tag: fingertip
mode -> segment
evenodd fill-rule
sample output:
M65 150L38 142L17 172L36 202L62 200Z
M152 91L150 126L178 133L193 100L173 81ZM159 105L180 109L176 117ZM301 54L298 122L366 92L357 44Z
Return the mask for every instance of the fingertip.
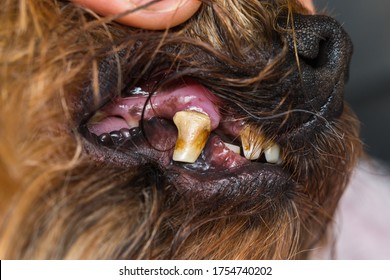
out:
M300 0L300 1L305 8L312 14L315 14L315 6L313 2L313 0Z
M71 0L74 2L92 10L104 16L110 16L119 14L128 11L129 13L115 20L120 23L139 28L155 30L161 30L176 26L186 21L194 15L201 5L201 1L197 0L164 0L153 3L142 9L132 12L131 11L153 1L149 0L111 0L108 5L106 0Z

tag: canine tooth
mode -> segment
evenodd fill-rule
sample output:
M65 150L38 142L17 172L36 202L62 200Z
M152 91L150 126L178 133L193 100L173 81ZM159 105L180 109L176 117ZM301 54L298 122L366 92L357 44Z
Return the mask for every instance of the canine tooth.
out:
M279 163L281 162L280 151L280 147L278 144L274 144L268 148L264 151L265 157L267 162L272 163Z
M179 111L173 116L173 121L176 126L178 130L178 136L175 147L173 155L173 160L176 161L190 163L194 163L197 159L201 153L206 143L211 131L211 121L208 115L195 111Z
M225 146L232 151L237 154L240 154L241 148L239 146L231 144L224 142Z
M255 160L259 158L261 154L262 149L261 148L261 142L257 139L252 139L250 129L251 128L247 127L242 131L241 135L241 139L243 151L245 158L249 160Z

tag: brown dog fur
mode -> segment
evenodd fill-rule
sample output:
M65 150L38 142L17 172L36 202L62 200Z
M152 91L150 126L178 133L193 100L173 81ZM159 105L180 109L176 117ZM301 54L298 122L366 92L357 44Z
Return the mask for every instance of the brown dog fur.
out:
M129 49L136 44L135 38L148 38L148 43L142 46L134 57L131 67L137 68L137 58L153 60L157 50L181 42L192 45L234 64L233 57L239 60L244 48L255 42L264 46L269 45L273 32L283 32L275 24L276 17L284 11L306 14L305 10L294 1L258 1L217 0L205 2L200 12L187 23L169 32L141 32L98 17L67 1L51 0L6 0L1 9L0 82L1 91L0 114L0 259L219 259L286 259L303 258L324 239L340 197L359 156L361 147L358 137L358 123L346 105L341 116L324 127L308 151L292 151L283 154L285 165L289 167L297 184L293 189L252 205L244 205L245 196L236 203L203 203L181 195L169 184L160 184L153 170L142 166L129 169L124 166L93 160L86 151L84 138L78 131L80 104L76 101L82 99L87 87L99 96L98 65L111 53L116 61L123 58L114 55L120 50ZM256 81L277 80L285 76L278 67L284 56L283 51L256 76L242 78L240 82L226 78L226 83L246 85ZM147 71L149 66L144 65L136 71ZM185 47L180 54L187 55ZM206 74L198 80L208 79ZM225 56L230 53L230 60Z

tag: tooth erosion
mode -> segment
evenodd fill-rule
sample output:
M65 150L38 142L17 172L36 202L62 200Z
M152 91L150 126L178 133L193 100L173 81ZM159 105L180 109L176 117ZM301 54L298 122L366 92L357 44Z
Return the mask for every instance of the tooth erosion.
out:
M193 111L179 111L173 116L173 121L176 126L178 130L178 136L173 155L173 160L176 161L190 163L194 163L197 159L201 153L207 141L211 131L211 121L208 115L199 112Z
M252 139L254 138L250 131L250 127L246 127L242 132L241 135L241 139L244 156L249 160L255 160L259 158L261 154L262 149L261 148L261 142L257 139Z

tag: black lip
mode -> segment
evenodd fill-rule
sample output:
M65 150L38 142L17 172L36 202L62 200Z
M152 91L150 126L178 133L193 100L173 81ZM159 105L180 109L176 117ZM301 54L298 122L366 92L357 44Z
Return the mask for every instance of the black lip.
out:
M260 197L268 196L272 197L275 193L288 192L292 191L296 184L289 174L284 170L278 166L256 162L252 162L247 164L230 170L199 173L187 170L181 167L176 165L167 170L167 174L168 182L172 184L183 194L189 197L202 200L212 197L219 197L223 196L227 199L233 199L238 196L243 197L248 197L248 204L252 201L259 201Z
M214 196L225 202L232 201L237 197L246 197L248 207L255 203L260 201L267 197L272 200L275 195L287 194L291 195L297 183L293 180L290 174L279 166L264 163L252 162L242 166L228 170L213 170L205 172L199 172L186 169L180 164L171 164L164 166L157 162L152 161L148 158L138 154L129 155L120 151L98 145L86 139L83 145L93 159L105 165L116 166L124 170L134 168L153 167L160 176L160 181L164 181L166 186L173 186L177 193L195 202L203 202L211 200Z

